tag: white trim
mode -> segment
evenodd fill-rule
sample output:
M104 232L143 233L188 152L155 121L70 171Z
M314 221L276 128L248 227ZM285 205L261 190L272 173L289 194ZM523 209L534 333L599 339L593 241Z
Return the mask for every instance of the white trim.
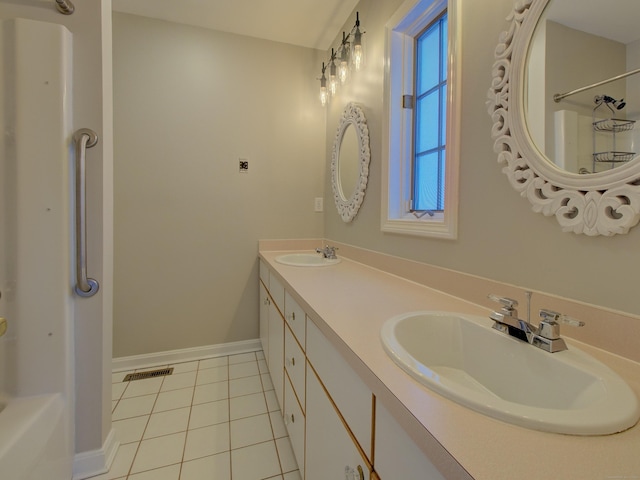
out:
M131 356L114 358L112 361L112 371L121 371L130 370L152 366L198 360L204 358L244 353L254 351L260 351L262 347L259 339L250 340L198 347Z
M115 430L111 429L101 449L78 453L74 456L73 465L73 473L72 480L82 480L106 473L108 472L111 466L120 445L116 438Z
M384 82L387 93L384 104L383 149L381 228L384 232L449 239L457 239L457 233L461 108L461 27L460 0L407 0L396 12L385 26L386 32L385 75ZM391 163L399 158L408 158L410 149L404 134L411 125L411 114L398 107L400 95L412 93L414 83L409 81L409 71L402 67L401 74L391 74L391 63L409 56L413 47L413 36L419 32L424 22L439 15L446 6L448 13L448 57L447 118L445 212L441 218L424 217L415 219L405 216L406 210L404 206L408 200L410 176L404 161L397 165Z

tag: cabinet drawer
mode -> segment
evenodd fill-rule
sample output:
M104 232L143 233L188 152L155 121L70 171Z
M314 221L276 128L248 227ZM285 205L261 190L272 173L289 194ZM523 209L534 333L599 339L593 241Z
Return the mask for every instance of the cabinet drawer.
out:
M289 381L285 378L285 397L284 420L289 436L296 461L298 465L301 477L304 478L305 456L305 418L295 397L292 386ZM303 362L302 368L305 367Z
M369 460L371 460L373 396L369 389L312 321L308 319L307 326L307 357L310 363L317 372L341 414L344 418ZM307 410L310 399L307 395Z
M269 278L269 291L272 297L275 302L277 307L281 311L279 312L284 312L284 302L285 292L284 288L282 284L276 276L272 273L270 273Z
M301 406L304 411L305 408L305 357L303 353L288 327L285 327L285 367Z
M306 347L306 316L304 311L289 293L285 291L285 319L291 328L293 333L304 350Z

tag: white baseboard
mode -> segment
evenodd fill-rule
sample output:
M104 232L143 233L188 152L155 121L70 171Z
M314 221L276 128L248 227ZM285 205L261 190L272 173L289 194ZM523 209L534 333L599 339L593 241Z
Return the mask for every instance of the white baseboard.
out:
M161 352L131 356L114 358L112 361L112 370L116 372L143 368L160 365L178 363L197 360L204 358L237 354L261 350L262 347L259 339L235 342L206 346Z
M73 462L73 473L72 480L84 480L108 472L114 459L120 444L117 440L115 434L115 430L111 429L101 449L94 450L80 453L75 455Z

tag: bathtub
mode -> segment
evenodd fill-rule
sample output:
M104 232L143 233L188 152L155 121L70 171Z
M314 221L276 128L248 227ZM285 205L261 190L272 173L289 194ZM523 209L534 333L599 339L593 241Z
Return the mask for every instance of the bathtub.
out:
M65 402L61 394L51 394L11 399L5 404L0 406L0 475L0 479L15 480L30 479L68 479L68 463L59 459L64 458L66 447L57 440L68 436L65 414Z
M0 232L0 317L7 319L7 331L0 339L0 480L70 480L72 473L73 451L73 284L71 274L72 248L69 139L72 132L70 96L71 80L71 33L61 25L22 19L0 19L0 132Z

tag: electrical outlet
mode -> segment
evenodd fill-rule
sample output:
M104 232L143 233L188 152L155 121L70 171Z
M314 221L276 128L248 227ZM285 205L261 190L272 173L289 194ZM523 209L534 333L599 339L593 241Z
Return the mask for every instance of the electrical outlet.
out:
M240 158L239 161L239 172L242 173L248 173L249 166L249 162L248 159L242 158Z
M317 212L323 212L323 197L316 197L315 200L314 207L314 211Z

